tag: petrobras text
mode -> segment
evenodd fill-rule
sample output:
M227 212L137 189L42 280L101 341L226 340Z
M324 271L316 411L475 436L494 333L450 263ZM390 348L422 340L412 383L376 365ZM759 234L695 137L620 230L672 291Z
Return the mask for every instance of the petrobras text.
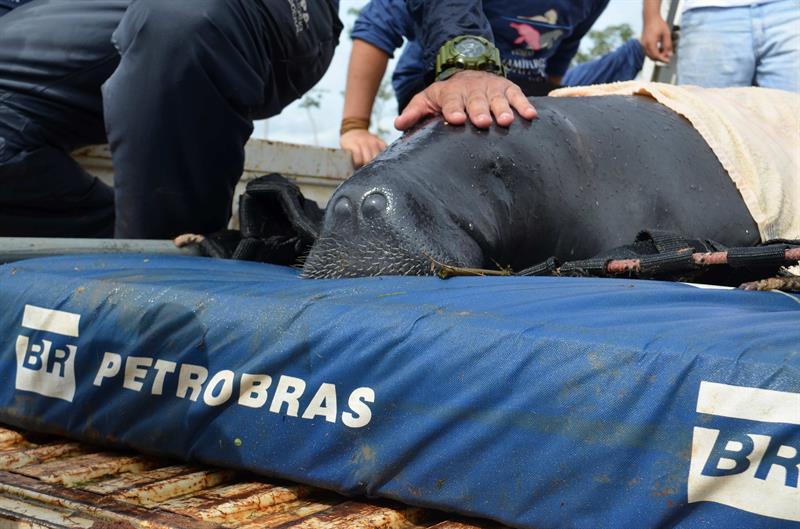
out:
M375 402L375 391L369 387L357 387L346 396L346 407L340 410L340 391L335 384L325 382L310 388L304 379L283 374L274 376L262 373L239 373L225 369L210 373L207 367L187 362L181 363L149 356L123 356L117 353L106 351L93 371L93 385L99 387L114 385L127 390L166 397L165 388L174 388L173 398L186 399L214 407L231 402L250 409L265 409L272 413L310 420L319 417L330 423L340 422L349 428L361 428L370 423L372 416L370 404ZM80 315L26 304L22 321L23 332L16 339L17 372L16 377L16 389L73 402L76 388L75 360L79 352L78 344ZM38 331L36 341L30 331Z
M796 393L731 385L704 381L700 384L696 412L705 414L704 425L694 427L688 486L688 502L710 501L764 516L800 522L800 489L797 484L800 471L800 393Z

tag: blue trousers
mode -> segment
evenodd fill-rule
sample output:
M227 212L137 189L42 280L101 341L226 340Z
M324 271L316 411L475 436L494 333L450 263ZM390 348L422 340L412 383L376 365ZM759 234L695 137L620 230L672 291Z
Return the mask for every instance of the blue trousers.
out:
M760 86L800 92L800 2L796 0L774 0L768 2L736 7L710 7L691 9L681 15L681 35L678 45L677 75L679 84L691 84L708 87L747 86Z
M33 0L0 17L0 236L50 236L144 238L163 238L186 232L208 233L226 227L233 189L244 168L244 145L252 131L252 120L272 116L313 86L328 67L342 26L330 2L320 0ZM68 155L78 147L109 142L115 174L113 190L84 171Z

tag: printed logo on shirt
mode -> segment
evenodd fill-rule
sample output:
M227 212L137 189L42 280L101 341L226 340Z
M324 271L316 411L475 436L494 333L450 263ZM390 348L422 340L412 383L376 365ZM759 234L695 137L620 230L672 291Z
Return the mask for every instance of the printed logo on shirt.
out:
M800 489L797 484L800 471L800 393L795 393L715 383L704 381L700 384L696 411L704 415L703 426L694 427L688 486L688 503L710 501L757 514L785 520L800 521Z
M298 34L309 27L310 16L308 10L307 0L287 0L290 8L294 25L295 33Z
M78 338L80 315L68 312L44 308L25 304L21 326L25 330L17 337L16 344L17 370L16 375L16 389L35 393L72 402L75 392L75 377L74 366L77 347L73 342Z
M553 47L555 44L564 33L565 28L557 26L558 14L554 9L550 9L544 15L540 15L529 17L522 16L516 17L523 22L511 22L510 26L516 30L519 36L514 40L514 44L519 45L525 43L530 50L537 51Z
M541 52L554 49L570 27L558 24L559 17L556 9L550 9L541 15L527 16L506 17L517 36L512 43L518 47L511 51L514 58L504 60L504 64L510 73L530 78L539 77L544 78L547 59L538 56Z

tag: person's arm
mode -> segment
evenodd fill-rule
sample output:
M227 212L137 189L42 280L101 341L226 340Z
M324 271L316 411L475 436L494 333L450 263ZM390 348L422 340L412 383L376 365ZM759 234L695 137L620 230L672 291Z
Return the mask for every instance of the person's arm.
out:
M635 38L631 38L619 48L600 57L580 64L570 68L563 79L563 86L583 86L595 84L601 84L634 79L643 66L644 54L642 46L639 40Z
M641 41L643 47L646 55L653 60L657 60L665 63L669 62L673 53L673 46L670 27L662 17L660 12L661 0L643 0L643 30Z
M351 32L353 42L346 86L342 125L340 129L340 146L351 153L354 167L358 168L372 160L386 146L384 141L368 131L373 104L386 68L388 60L397 48L401 47L404 38L413 38L413 22L407 10L405 0L371 0L361 9Z
M395 128L406 131L424 117L441 113L448 122L455 125L463 125L468 118L477 127L486 128L492 124L492 114L500 126L509 126L514 118L512 107L526 119L533 119L536 115L535 110L517 85L501 76L486 72L469 70L457 73L445 81L434 82L413 98L395 121ZM428 80L433 81L436 55L444 43L457 36L466 35L480 36L494 42L491 27L483 11L481 0L407 0L408 9L415 23L415 32L424 50L423 58Z
M340 146L352 154L354 168L358 168L370 161L386 147L385 141L368 131L373 104L388 63L389 55L379 48L362 40L354 39L348 70L342 125L340 133Z

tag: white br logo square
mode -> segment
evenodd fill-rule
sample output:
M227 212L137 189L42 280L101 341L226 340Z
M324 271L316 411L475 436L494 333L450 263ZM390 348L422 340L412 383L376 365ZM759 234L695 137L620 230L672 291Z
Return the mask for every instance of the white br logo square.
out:
M800 400L800 393L795 393L701 381L696 412L727 420L739 421L738 427L694 427L690 468L688 480L688 503L704 501L714 502L757 514L785 520L800 521Z
M74 367L77 346L73 344L71 339L78 338L80 315L72 313L29 305L25 305L22 323L22 328L40 332L35 342L29 334L21 334L17 337L16 346L17 367L16 380L16 389L73 402L76 385ZM48 333L46 337L40 333Z

